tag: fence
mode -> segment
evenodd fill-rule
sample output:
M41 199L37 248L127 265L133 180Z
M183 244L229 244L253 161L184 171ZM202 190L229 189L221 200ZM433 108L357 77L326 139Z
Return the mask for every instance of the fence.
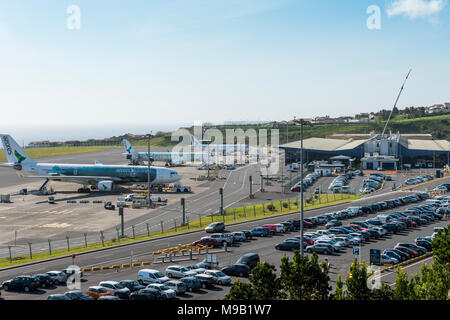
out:
M61 255L102 248L124 243L158 237L186 231L202 229L211 223L221 221L228 223L255 219L273 215L300 210L300 200L288 199L224 210L224 215L213 214L205 217L195 213L186 213L184 225L182 215L167 221L161 221L156 226L148 223L141 223L124 228L123 237L119 227L110 230L87 233L83 233L82 236L67 234L64 238L48 239L44 242L35 243L31 242L15 246L11 245L0 249L0 267L16 264L32 260L43 259ZM304 199L304 209L310 209L314 207L357 199L362 196L346 194L324 194Z

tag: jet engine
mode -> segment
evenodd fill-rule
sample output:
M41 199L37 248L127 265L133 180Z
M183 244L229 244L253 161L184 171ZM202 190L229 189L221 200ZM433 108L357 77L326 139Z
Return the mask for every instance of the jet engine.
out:
M111 181L99 181L97 185L98 190L101 191L112 191L113 187L113 182Z

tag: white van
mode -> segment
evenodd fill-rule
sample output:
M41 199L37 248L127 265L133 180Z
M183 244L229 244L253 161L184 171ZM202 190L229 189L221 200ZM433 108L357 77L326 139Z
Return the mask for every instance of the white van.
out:
M163 283L169 281L170 279L161 272L157 270L153 269L143 269L138 272L138 282L143 285L145 285L153 283Z

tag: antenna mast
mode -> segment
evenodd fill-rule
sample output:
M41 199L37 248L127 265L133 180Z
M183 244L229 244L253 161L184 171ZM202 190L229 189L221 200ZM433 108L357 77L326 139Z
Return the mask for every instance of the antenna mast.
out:
M404 86L412 70L413 69L410 69L403 83L396 100L393 108L392 109L388 119L383 130L382 135L383 136L384 136L385 131L390 120L394 109L395 109L396 106L402 92L404 88Z

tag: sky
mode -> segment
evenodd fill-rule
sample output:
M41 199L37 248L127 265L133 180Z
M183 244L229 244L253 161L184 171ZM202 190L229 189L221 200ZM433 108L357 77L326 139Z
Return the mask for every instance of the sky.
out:
M15 0L0 2L0 128L57 126L68 128L83 125L92 128L119 127L148 126L155 129L204 122L285 120L300 117L353 115L392 107L400 87L410 67L412 72L397 107L423 106L450 101L450 8L447 0L229 0L107 0L45 0L35 1ZM371 5L380 8L379 29L368 29L367 20L374 16L367 10ZM69 9L74 6L79 9L79 20L76 12Z

